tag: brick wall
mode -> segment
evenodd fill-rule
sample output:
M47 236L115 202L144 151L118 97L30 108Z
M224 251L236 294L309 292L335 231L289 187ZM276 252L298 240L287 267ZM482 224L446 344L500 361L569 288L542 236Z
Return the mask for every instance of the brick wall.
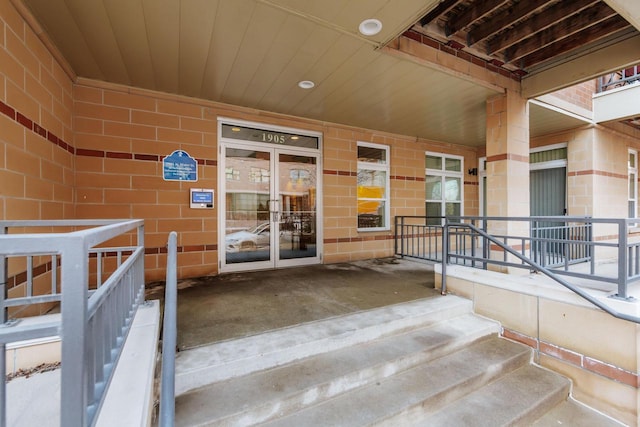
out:
M73 92L72 81L8 0L0 0L0 219L57 219L74 218L73 188L74 184L74 159L72 123L72 106ZM23 294L24 279L20 279L26 268L26 260L13 258L8 261L8 291L11 296ZM50 286L46 265L46 261L35 260L38 270L46 271L34 280L35 293ZM49 309L47 305L31 306L30 313L38 314Z
M0 219L32 219L71 218L73 214L73 151L67 144L72 142L72 82L39 39L21 17L8 0L0 0L0 98L0 183Z
M147 95L129 93L126 88L106 89L79 84L75 89L74 113L76 128L75 142L76 152L76 218L141 218L145 220L145 237L147 278L154 280L162 279L167 259L163 252L169 231L178 230L180 252L178 256L179 274L183 276L203 275L216 271L217 253L217 219L214 211L189 209L188 201L189 187L216 188L216 123L205 106ZM176 150L182 150L198 160L198 184L162 180L162 159Z
M185 277L216 273L218 256L217 210L193 210L188 207L188 189L193 186L217 189L217 119L222 117L297 128L323 133L323 198L324 262L337 262L393 255L393 230L378 232L358 232L356 186L358 141L385 144L391 146L391 215L424 215L424 152L428 150L465 156L465 168L477 166L476 149L444 144L301 119L284 117L274 114L124 87L113 86L85 80L75 87L74 115L76 122L76 217L81 218L143 218L145 222L145 245L147 249L147 279L154 280L163 278L166 259L163 252L168 231L179 231L179 275ZM167 182L162 179L162 158L178 148L185 151L198 160L198 183ZM466 202L471 205L466 213L477 214L477 180L465 179Z
M592 112L593 108L592 96L596 91L596 80L591 80L586 82L567 88L554 92L551 95L555 96L567 102L571 103Z

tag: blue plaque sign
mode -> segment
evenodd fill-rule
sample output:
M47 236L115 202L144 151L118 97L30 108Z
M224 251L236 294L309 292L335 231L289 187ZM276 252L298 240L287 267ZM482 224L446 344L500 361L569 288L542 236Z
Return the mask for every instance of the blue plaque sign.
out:
M163 159L163 179L167 181L197 181L197 161L186 152L181 150L176 150L168 156Z

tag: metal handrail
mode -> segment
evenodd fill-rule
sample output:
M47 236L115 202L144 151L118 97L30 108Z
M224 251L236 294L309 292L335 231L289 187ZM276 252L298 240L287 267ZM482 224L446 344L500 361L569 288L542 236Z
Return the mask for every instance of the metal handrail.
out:
M62 220L58 221L0 221L0 325L0 374L3 380L0 386L0 426L6 425L5 353L6 343L32 338L59 335L62 339L62 359L60 413L60 424L66 426L82 426L94 424L138 306L144 299L144 222L140 220ZM27 296L15 300L25 304L54 300L61 301L61 321L32 326L19 324L6 327L7 307L15 304L7 302L8 258L15 256L27 257L26 285ZM97 291L89 291L89 253L105 251L94 247L130 231L137 232L135 247L109 248L118 258L117 266L105 283L97 283ZM52 256L51 268L52 296L32 295L33 259L43 255ZM61 233L8 234L9 227L85 228L80 230ZM56 275L60 270L62 292L57 291ZM131 252L123 263L123 251Z
M177 233L174 231L169 234L168 245L167 266L165 290L163 329L162 356L162 367L160 409L159 423L160 427L173 427L175 419L175 353L177 337L177 327L176 323L177 317Z
M460 223L448 223L444 226L446 231L451 227L457 227L468 228L501 248L505 251L532 267L537 271L542 273L553 280L614 317L640 324L640 317L629 315L615 310L601 302L578 287L573 285L554 274L548 269L536 262L522 255L504 243L477 227L470 224ZM442 261L443 265L442 280L442 288L443 294L446 290L446 271L445 266L447 262L447 256L444 256ZM448 239L444 241L444 253L448 255Z
M640 65L637 65L599 77L597 81L598 82L597 93L604 92L611 89L628 85L634 82L640 82Z

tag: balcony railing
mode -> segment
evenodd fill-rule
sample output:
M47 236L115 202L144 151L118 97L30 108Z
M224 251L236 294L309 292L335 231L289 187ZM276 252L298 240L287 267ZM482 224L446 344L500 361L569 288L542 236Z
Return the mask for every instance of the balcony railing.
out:
M142 220L90 221L0 221L0 333L0 374L3 380L0 386L0 426L6 425L5 351L7 343L43 337L60 336L62 340L60 422L61 426L84 426L94 424L138 306L144 299L144 233ZM61 302L61 319L44 324L30 325L17 319L8 323L10 313L17 313L17 307L32 307L36 304ZM123 246L113 246L114 241L127 243Z
M437 217L402 216L395 219L395 253L400 256L454 264L484 269L490 265L535 270L531 262L557 275L603 283L617 290L615 297L628 300L628 285L640 279L640 242L629 240L627 232L629 226L636 223L638 219L602 219L579 217ZM515 256L484 235L489 235L521 256ZM506 229L507 223L521 232L499 233L494 230Z
M598 78L597 93L599 93L632 84L640 84L640 65L636 65L607 75L602 76Z

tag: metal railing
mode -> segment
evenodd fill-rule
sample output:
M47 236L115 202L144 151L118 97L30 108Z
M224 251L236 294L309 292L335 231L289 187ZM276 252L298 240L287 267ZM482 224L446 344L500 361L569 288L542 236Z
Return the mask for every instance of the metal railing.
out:
M0 425L6 425L6 343L59 335L62 340L60 422L62 426L84 426L94 424L138 306L144 299L144 226L142 220L82 220L56 221L0 221L0 324L0 373L3 377L0 393ZM55 301L61 302L61 320L33 326L19 320L8 323L9 308ZM36 274L51 282L45 294L34 285ZM115 238L135 243L122 247L103 247ZM9 277L10 267L25 265L27 270ZM41 262L49 257L52 262L43 269ZM112 257L116 260L108 266L101 261ZM15 297L11 295L16 289L22 291L22 295ZM26 234L25 229L38 231ZM12 286L12 292L8 288L8 281ZM55 232L61 229L67 232Z
M177 335L177 232L171 232L168 241L167 269L166 278L163 323L162 362L161 389L159 423L160 427L173 427L175 419L175 355Z
M395 252L397 256L424 259L445 264L456 264L485 269L490 265L538 270L538 266L547 270L555 276L565 276L612 284L617 288L616 298L628 299L628 284L640 280L640 242L629 242L627 230L638 219L600 219L585 217L424 217L396 217L395 240ZM506 223L511 223L511 229L518 228L520 232L498 233L493 230L506 229ZM518 252L518 256L514 257L512 251ZM510 247L508 252L502 246ZM611 269L612 262L616 268Z
M640 65L636 65L631 67L602 76L597 79L597 93L598 93L632 84L633 83L640 83Z

